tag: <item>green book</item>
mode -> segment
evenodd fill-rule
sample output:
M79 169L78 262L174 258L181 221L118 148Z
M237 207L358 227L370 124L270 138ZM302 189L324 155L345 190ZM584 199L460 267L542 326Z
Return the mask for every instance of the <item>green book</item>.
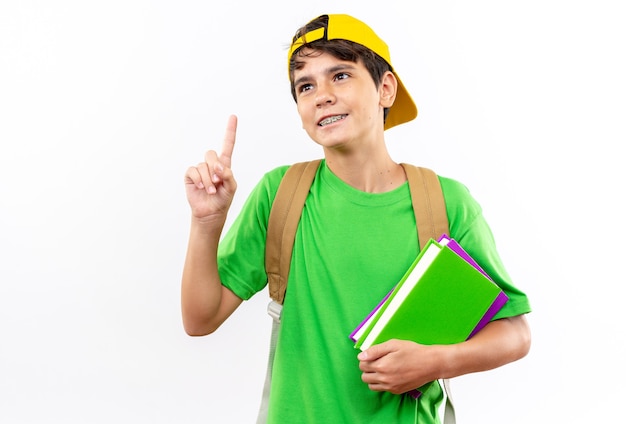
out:
M504 304L507 300L505 293L487 276L448 246L439 243L431 239L422 250L405 275L367 323L367 327L356 340L355 347L364 350L373 345L392 339L410 340L422 344L451 344L465 341L487 323Z

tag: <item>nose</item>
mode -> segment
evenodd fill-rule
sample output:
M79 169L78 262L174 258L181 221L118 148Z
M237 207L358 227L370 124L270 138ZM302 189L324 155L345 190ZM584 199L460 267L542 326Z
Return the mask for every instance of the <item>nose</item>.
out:
M325 84L321 84L323 85L318 85L315 99L317 108L322 107L325 105L333 104L335 101L335 96L331 88Z

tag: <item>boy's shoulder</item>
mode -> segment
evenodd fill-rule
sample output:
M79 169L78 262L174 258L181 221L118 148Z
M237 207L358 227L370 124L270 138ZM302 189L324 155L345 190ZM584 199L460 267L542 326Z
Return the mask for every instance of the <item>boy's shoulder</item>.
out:
M469 188L463 183L456 179L439 175L438 176L445 201L447 210L449 215L459 216L474 217L482 213L482 208L480 204L472 194Z
M285 174L291 165L279 165L265 172L262 177L259 183L271 190L271 191L275 191L282 180Z
M456 179L438 174L437 174L444 193L453 196L463 196L469 194L469 190L465 184Z
M313 164L322 162L322 160L312 160L277 166L271 169L264 174L262 178L261 183L267 187L270 192L275 192L278 188L287 173L287 171L295 165L305 165L309 163ZM299 179L305 167L299 166L300 172L292 173L290 175L292 180ZM313 167L316 169L318 167Z

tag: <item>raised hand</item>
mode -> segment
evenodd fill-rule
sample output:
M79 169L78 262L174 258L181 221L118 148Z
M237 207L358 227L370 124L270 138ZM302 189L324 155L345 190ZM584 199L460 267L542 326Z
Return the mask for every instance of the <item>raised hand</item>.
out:
M228 120L220 154L213 150L205 152L204 161L187 169L184 179L187 198L191 208L193 217L200 220L219 219L223 221L230 207L237 187L231 168L232 158L236 137L237 119L236 115L231 115Z

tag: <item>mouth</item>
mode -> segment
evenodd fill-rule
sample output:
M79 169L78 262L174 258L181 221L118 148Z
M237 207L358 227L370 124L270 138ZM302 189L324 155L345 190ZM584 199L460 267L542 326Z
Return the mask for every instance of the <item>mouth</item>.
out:
M341 120L347 117L349 115L345 114L341 114L343 115L336 115L324 118L317 124L318 126L323 127Z

